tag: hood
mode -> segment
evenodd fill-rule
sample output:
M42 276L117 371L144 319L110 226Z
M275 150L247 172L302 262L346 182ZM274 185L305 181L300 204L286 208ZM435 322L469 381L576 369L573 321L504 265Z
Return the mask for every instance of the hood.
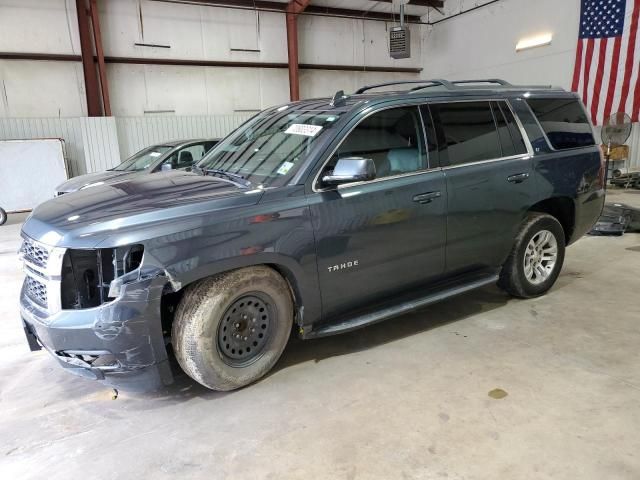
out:
M59 196L36 207L23 226L23 232L30 237L47 245L74 248L106 247L105 240L111 246L122 245L175 232L186 231L194 225L199 226L213 218L207 213L257 203L263 190L251 190L227 180L210 176L202 176L192 173L171 171L148 175L138 175L130 179L108 185L98 186Z
M144 171L105 171L103 172L88 174L75 177L67 181L56 187L55 191L63 193L75 192L88 185L95 183L117 181L123 180L142 174L149 173Z

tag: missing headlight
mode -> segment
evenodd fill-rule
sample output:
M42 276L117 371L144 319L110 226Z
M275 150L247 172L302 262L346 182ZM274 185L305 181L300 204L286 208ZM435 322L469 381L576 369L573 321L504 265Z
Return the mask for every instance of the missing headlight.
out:
M83 250L67 250L63 261L61 289L63 309L84 309L98 306L113 299L113 293L110 288L113 281L138 269L142 261L144 248L141 244L111 249Z

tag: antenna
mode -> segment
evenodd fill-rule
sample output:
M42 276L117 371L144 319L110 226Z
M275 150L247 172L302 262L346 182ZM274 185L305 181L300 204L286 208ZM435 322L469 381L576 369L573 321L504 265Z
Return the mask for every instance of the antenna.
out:
M346 105L346 99L349 98L345 95L343 90L340 90L335 93L330 102L330 106L333 107L338 107Z

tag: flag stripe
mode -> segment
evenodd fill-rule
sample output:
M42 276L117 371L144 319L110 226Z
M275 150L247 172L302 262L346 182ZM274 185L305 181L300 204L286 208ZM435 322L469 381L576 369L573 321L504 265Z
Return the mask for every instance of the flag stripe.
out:
M593 90L593 96L591 102L591 112L592 118L597 118L597 115L600 102L600 95L602 87L606 58L606 52L608 41L607 37L599 40L599 51L597 59L595 78L595 82Z
M583 43L582 39L578 39L576 53L575 69L574 72L572 86L572 91L578 91L579 86L580 82L580 76L582 68L583 58Z
M609 84L606 99L604 114L602 118L607 119L611 114L614 97L617 85L617 79L620 60L620 52L622 41L622 37L616 37L614 41L614 48L612 56L612 62L611 66Z
M640 13L640 2L634 2L633 11L629 33L629 40L625 66L624 79L622 86L622 90L620 103L618 109L619 113L625 111L630 87L631 76L633 72L633 67L635 59L635 50L638 25L638 16Z
M595 40L593 39L588 39L587 42L585 56L585 65L583 73L583 99L585 103L589 103L588 91L589 83L589 76L593 59L594 44Z

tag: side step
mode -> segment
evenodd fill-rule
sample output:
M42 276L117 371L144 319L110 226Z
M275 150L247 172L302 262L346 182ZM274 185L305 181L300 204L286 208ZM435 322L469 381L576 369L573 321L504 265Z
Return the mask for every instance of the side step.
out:
M346 321L329 325L310 332L303 338L317 338L351 331L394 317L407 313L411 311L467 292L479 288L495 283L499 280L499 275L493 275L478 279L466 284L451 288L433 292L426 296L413 300L405 302L370 313L354 317Z

